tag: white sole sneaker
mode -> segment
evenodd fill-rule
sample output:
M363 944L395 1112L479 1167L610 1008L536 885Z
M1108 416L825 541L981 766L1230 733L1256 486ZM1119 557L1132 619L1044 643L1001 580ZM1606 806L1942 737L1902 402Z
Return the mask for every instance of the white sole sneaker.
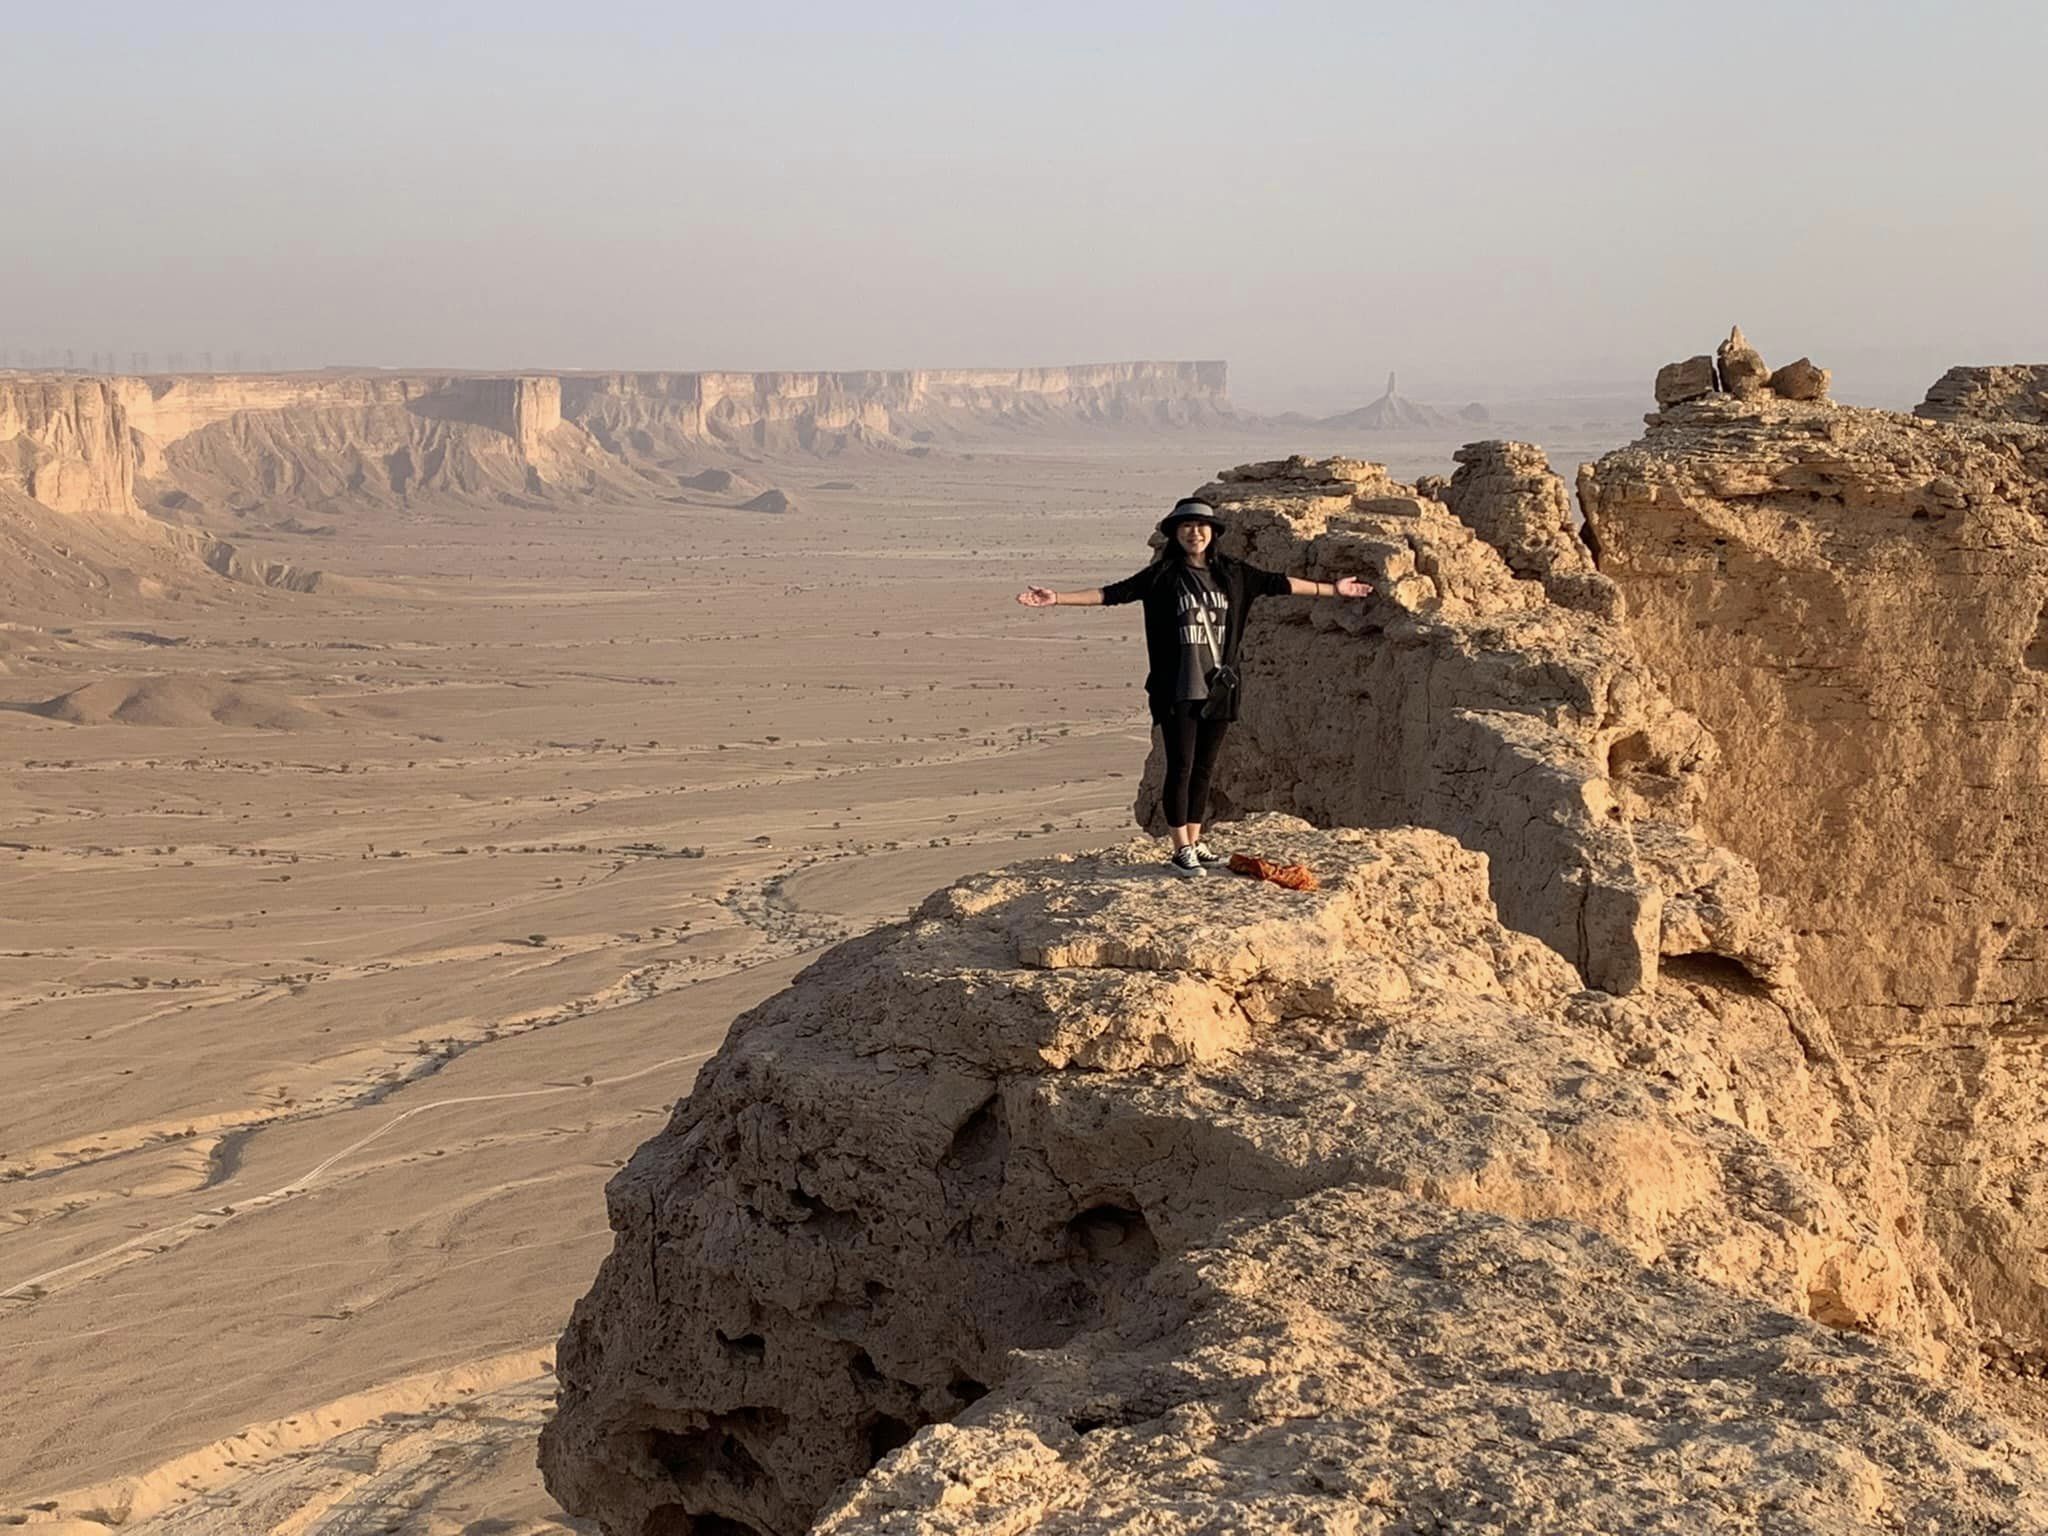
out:
M1203 865L1192 857L1185 861L1176 856L1167 861L1169 869L1178 876L1188 878L1201 877L1205 872Z

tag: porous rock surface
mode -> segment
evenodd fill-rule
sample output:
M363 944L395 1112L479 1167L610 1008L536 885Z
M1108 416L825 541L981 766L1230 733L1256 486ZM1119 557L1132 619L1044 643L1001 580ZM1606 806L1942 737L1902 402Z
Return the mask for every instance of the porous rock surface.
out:
M1004 1389L956 1422L927 1430L855 1488L815 1529L823 1536L1015 1536L1019 1533L1367 1533L1539 1531L1559 1533L1815 1533L2039 1531L2045 1518L2040 1447L1856 1337L1828 1333L1740 1297L1648 1266L1585 1227L1448 1210L1386 1189L1351 1186L1317 1192L1271 1216L1243 1218L1161 1266L1115 1323L1023 1360Z
M1920 1189L1928 1227L1964 1282L1969 1305L2007 1353L2048 1368L2048 820L2048 429L2023 424L2030 370L1956 370L1933 389L1920 417L1818 404L1714 396L1659 413L1643 440L1582 471L1580 497L1604 572L1625 594L1628 636L1679 706L1705 722L1722 749L1695 802L1706 834L1755 862L1767 891L1786 900L1804 982L1858 1064Z
M1377 587L1368 601L1265 599L1251 614L1241 665L1246 681L1242 718L1217 769L1211 808L1221 818L1253 809L1282 810L1324 825L1433 827L1490 856L1494 896L1506 920L1572 959L1588 983L1620 994L1653 986L1664 956L1720 956L1767 980L1783 975L1792 951L1750 865L1695 835L1692 808L1716 745L1691 715L1673 705L1613 617L1617 598L1578 543L1558 528L1564 489L1529 445L1476 444L1439 502L1372 464L1347 459L1271 461L1233 468L1198 494L1224 511L1238 549L1256 565L1322 579L1361 574ZM1155 745L1139 794L1138 819L1156 825L1164 756Z
M837 948L736 1027L666 1131L643 1147L608 1190L616 1246L561 1342L561 1404L541 1449L550 1489L616 1536L825 1532L1215 1530L1352 1531L1434 1529L1962 1529L2048 1530L2048 1480L2039 1443L1934 1376L1955 1321L1900 1196L1888 1148L1797 988L1764 989L1729 965L1682 964L1634 998L1588 991L1560 955L1498 921L1482 857L1431 831L1316 830L1291 817L1258 816L1239 835L1324 877L1308 895L1226 876L1182 884L1160 875L1152 842L974 876L930 898L912 919Z
M1536 444L1487 440L1461 447L1453 456L1458 466L1441 497L1456 517L1497 550L1515 575L1538 579L1552 603L1610 618L1619 615L1619 590L1597 570L1591 549L1576 528L1570 493Z
M1914 415L1936 420L2006 422L2040 425L2048 424L2048 364L1981 367L1959 366L1951 369L1933 385Z

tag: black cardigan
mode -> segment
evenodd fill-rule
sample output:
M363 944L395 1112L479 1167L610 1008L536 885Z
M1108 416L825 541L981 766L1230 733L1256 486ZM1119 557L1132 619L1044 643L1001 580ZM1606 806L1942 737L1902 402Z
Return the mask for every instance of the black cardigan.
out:
M1129 577L1101 589L1104 606L1142 601L1149 667L1145 686L1153 719L1164 722L1173 713L1179 661L1177 562L1158 561ZM1228 601L1221 656L1223 664L1235 667L1246 617L1253 603L1263 595L1286 595L1291 589L1286 575L1257 568L1218 553L1208 557L1208 573ZM1235 720L1241 685L1218 718Z

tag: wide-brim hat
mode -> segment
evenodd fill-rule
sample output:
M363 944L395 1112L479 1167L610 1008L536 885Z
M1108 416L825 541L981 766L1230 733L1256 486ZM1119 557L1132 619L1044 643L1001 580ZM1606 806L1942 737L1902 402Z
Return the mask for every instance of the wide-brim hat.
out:
M1207 523L1219 535L1227 531L1227 525L1209 504L1188 498L1178 503L1157 525L1160 533L1171 539L1177 526L1185 522L1196 521Z

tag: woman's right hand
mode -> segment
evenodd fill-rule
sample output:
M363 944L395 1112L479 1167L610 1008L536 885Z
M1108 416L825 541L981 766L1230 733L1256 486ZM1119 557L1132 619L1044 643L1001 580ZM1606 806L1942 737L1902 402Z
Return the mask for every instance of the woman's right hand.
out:
M1017 595L1017 601L1023 605L1033 607L1042 607L1055 605L1057 595L1053 589L1037 586L1029 586Z

